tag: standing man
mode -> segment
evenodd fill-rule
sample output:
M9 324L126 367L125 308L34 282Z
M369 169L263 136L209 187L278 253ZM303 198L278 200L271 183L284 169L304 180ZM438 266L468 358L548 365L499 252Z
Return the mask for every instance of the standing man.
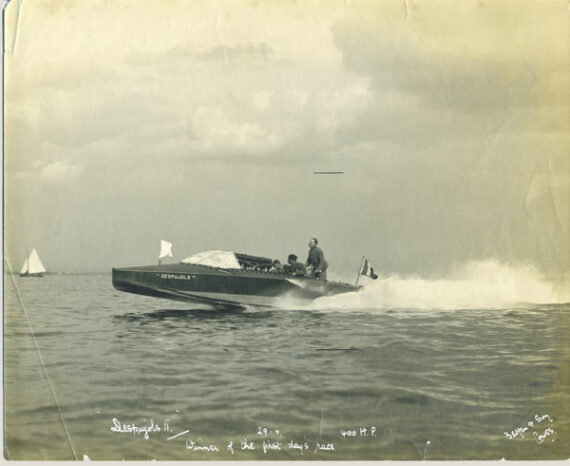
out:
M306 264L308 268L309 276L313 276L319 280L326 281L327 278L326 271L328 267L328 263L325 260L323 251L318 247L318 240L315 238L311 238L309 245L309 249L308 258Z

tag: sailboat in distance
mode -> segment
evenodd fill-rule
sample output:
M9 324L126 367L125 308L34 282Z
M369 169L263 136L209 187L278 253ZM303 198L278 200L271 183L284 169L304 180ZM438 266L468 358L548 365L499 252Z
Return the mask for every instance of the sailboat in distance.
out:
M46 270L41 261L38 254L34 248L26 259L20 272L20 277L42 277Z

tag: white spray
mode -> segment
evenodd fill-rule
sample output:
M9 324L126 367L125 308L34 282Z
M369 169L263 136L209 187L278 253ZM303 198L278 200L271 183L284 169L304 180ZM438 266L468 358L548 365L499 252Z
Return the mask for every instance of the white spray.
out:
M317 299L304 309L388 309L401 308L424 309L493 309L526 304L569 303L570 299L569 286L557 286L545 280L535 268L526 265L510 266L489 258L489 260L471 262L456 269L449 277L437 279L416 277L386 276L380 275L376 281L363 276L359 283L364 286L361 291Z

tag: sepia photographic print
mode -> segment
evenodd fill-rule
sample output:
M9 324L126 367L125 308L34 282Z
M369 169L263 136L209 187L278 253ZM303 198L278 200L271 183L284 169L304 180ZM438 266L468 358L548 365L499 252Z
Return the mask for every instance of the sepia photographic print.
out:
M348 461L365 460L567 460L570 456L570 42L567 1L410 0L10 0L3 9L4 282L3 314L4 460Z

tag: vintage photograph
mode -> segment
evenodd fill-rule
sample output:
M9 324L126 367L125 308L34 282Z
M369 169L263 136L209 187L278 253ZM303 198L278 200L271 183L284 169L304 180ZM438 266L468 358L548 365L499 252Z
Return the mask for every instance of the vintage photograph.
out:
M562 1L336 0L10 0L3 9L3 230L4 234L3 363L3 457L7 460L351 461L358 460L562 460L570 458L570 48L568 4Z

